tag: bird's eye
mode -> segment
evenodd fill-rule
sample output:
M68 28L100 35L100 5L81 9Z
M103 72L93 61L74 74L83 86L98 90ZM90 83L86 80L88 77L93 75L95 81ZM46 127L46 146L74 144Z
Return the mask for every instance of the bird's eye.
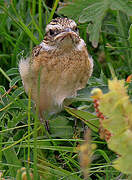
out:
M49 32L51 36L54 35L55 32L51 29L50 28Z
M74 29L75 32L78 32L78 28L76 26Z
M75 30L76 31L79 29L76 27Z

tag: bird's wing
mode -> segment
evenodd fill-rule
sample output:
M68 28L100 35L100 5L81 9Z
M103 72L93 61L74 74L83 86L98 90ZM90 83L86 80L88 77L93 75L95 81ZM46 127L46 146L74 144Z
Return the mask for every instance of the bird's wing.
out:
M38 45L39 46L34 47L32 51L32 57L35 57L39 55L40 53L40 49L41 51L42 46Z

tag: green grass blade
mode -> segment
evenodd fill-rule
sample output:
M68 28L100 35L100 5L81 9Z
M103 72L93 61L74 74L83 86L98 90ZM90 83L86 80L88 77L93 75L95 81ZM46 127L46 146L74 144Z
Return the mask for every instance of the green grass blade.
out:
M36 23L32 15L31 16L33 25L34 25L39 34L40 40L44 39L43 38L43 35L40 28Z
M31 124L30 120L31 116L31 89L29 89L28 98L28 163L30 161L30 128ZM28 164L28 165L29 165L30 164Z
M48 20L49 23L52 19L56 9L60 0L55 0L52 10L50 14L50 16Z
M39 26L41 32L42 30L42 0L39 0L38 13L39 11Z
M35 38L33 34L29 29L22 21L19 17L19 20L18 20L11 15L8 11L9 10L5 8L1 6L0 5L0 9L2 9L15 23L23 29L24 32L25 30L25 32L31 39L35 44L39 44L39 41Z
M9 77L1 67L0 66L0 71L6 79L10 82L11 82L11 79Z

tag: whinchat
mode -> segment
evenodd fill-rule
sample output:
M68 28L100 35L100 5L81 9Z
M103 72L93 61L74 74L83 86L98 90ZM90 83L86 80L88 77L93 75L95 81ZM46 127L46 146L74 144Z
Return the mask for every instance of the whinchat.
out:
M75 96L78 90L84 88L86 85L88 80L92 73L93 69L93 61L91 57L88 53L84 40L80 38L78 29L76 24L73 20L66 18L56 18L51 21L46 27L46 32L43 41L32 50L32 56L26 59L22 59L19 64L19 69L22 80L26 93L28 93L31 89L31 97L35 104L39 106L39 111L41 115L44 111L53 112L57 112L63 107L63 103L64 99L68 97ZM38 86L39 86L38 82L40 83L39 96L38 95ZM38 79L40 75L40 81Z

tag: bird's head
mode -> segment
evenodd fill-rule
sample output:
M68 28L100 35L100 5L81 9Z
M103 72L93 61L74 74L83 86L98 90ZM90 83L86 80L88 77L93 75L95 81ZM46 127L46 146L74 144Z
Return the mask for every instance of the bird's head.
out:
M46 33L43 42L48 45L52 47L53 46L63 48L70 48L75 47L79 44L81 40L79 34L78 27L77 29L77 24L73 20L66 18L55 18L57 19L53 19L46 27Z

